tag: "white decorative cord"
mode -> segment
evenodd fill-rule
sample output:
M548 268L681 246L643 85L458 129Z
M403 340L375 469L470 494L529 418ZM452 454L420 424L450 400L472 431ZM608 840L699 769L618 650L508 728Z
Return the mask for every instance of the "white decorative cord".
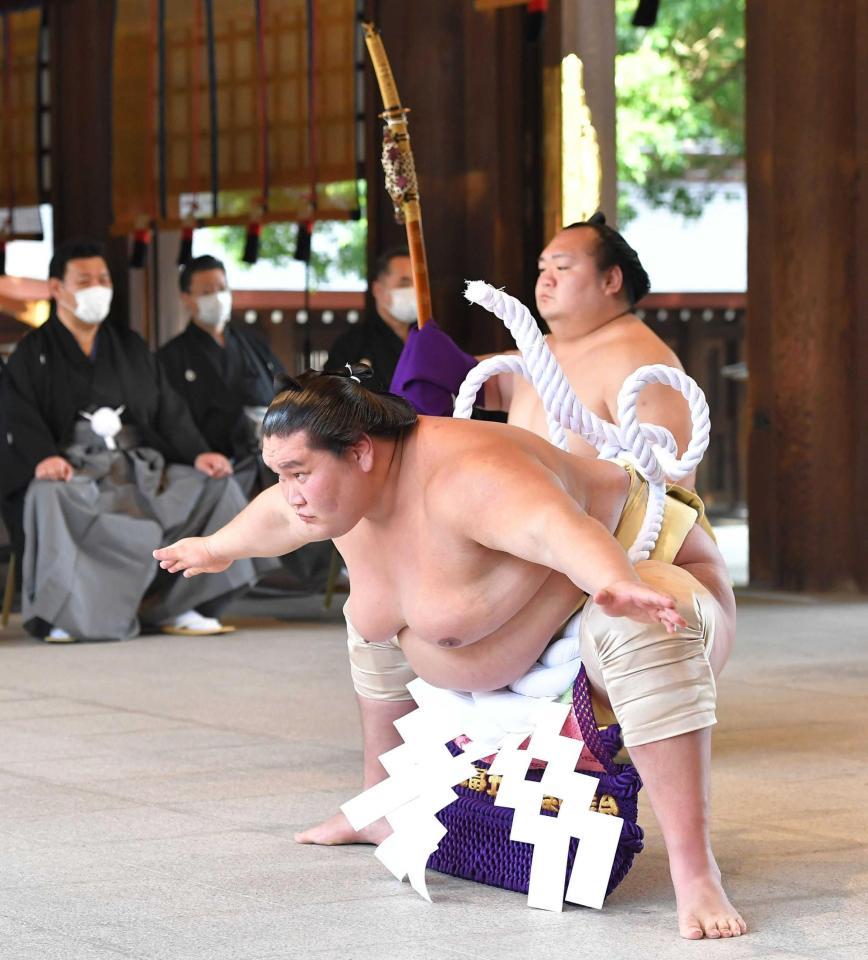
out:
M500 373L511 373L520 375L533 384L532 377L524 360L521 356L513 354L488 357L475 366L467 375L456 396L453 417L470 419L477 392L490 377ZM561 424L553 418L552 414L546 409L550 440L555 445L568 452L566 432Z
M461 387L456 400L454 417L468 418L477 391L489 376L502 372L519 373L531 382L540 396L547 414L552 442L566 450L565 427L596 447L601 458L623 457L631 461L649 485L648 503L642 527L628 555L634 563L648 558L656 543L662 524L667 480L677 482L691 473L699 465L709 441L710 421L707 403L699 386L682 371L661 364L640 367L624 383L618 395L618 426L603 420L584 407L574 393L529 310L518 300L482 281L468 281L465 293L466 300L481 305L500 318L513 336L523 357L503 356L488 358L472 370ZM661 426L639 423L636 409L638 394L649 383L662 383L679 391L689 404L693 429L691 439L682 457L677 458L677 446L670 432Z

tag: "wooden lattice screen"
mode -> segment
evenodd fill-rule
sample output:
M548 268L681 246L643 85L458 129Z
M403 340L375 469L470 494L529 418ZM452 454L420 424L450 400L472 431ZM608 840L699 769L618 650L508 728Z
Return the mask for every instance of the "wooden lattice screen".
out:
M343 219L354 214L356 191L335 188L358 178L355 72L356 21L354 0L130 0L117 0L113 87L113 194L115 231L126 232L151 220L168 228L194 219L201 224L241 223L254 216L259 220ZM315 12L310 30L308 8Z

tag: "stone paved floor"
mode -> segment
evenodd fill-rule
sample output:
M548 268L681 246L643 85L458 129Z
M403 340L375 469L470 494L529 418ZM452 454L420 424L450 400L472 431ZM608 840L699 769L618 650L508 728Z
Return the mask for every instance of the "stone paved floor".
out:
M659 836L646 808L647 846L631 874L600 912L569 906L561 915L528 910L521 896L429 873L432 906L392 880L367 848L319 849L295 845L292 832L335 810L339 802L357 791L360 761L356 716L337 611L322 616L315 600L270 603L283 618L251 618L263 605L247 600L237 611L243 629L230 637L189 639L152 636L125 643L49 646L25 638L16 619L0 637L0 957L10 960L270 960L276 958L415 960L604 957L608 960L685 958L862 960L868 956L868 696L868 603L741 595L740 646L721 683L720 723L715 736L714 799L716 849L732 895L753 929L740 941L687 943L675 935L672 896Z

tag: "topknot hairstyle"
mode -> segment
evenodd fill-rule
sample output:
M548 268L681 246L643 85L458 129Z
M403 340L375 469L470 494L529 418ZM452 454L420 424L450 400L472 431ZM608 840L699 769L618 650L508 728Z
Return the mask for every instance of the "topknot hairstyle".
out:
M623 287L632 308L650 291L650 281L637 253L627 242L621 234L606 224L605 215L601 212L596 212L586 221L572 223L563 229L589 228L594 230L598 238L596 257L597 267L603 271L617 265L621 269L623 280Z
M310 370L296 377L280 374L275 380L275 388L279 391L266 412L262 429L263 437L285 438L298 431L305 431L311 448L327 450L338 456L364 435L382 438L399 438L414 427L418 419L416 411L406 400L393 394L368 389L365 384L374 382L372 369L365 364L347 365L342 370L321 372Z

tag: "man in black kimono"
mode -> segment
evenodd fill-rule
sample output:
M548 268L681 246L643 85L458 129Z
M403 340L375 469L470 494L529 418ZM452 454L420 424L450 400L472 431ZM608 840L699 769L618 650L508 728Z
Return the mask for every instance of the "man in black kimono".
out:
M325 370L337 370L349 364L363 363L373 368L379 387L388 390L398 361L408 337L409 330L418 320L410 257L407 247L396 247L382 254L377 261L371 290L376 310L367 316L361 323L339 336L333 344L325 365Z
M232 461L237 479L247 493L258 492L256 478L260 447L257 428L274 394L273 381L276 374L284 372L283 366L264 341L242 326L230 325L232 300L223 263L213 256L200 256L189 262L180 273L181 300L190 320L188 327L158 350L157 357L172 387L186 400L195 423L211 450L218 451Z
M172 389L140 336L115 324L104 324L112 298L111 280L100 245L83 239L59 247L50 264L49 288L55 306L49 321L24 337L8 362L3 393L7 432L2 458L3 489L7 502L24 501L23 521L24 543L22 618L28 631L47 640L120 639L137 635L139 606L143 619L172 633L201 634L225 632L216 615L232 594L256 581L257 569L253 564L202 592L181 581L162 578L149 558L151 548L185 535L217 529L247 502L224 454L212 451L194 424L185 402Z
M189 262L179 274L181 301L191 319L185 331L165 344L158 352L157 359L172 387L187 400L194 422L212 449L221 452L232 461L235 479L249 498L276 482L276 475L262 463L259 431L261 419L274 395L274 375L285 372L281 362L258 336L242 326L230 325L232 299L223 262L212 256L200 256ZM327 578L332 549L329 543L315 543L282 558L283 570L268 577L262 587L312 592L322 588Z

